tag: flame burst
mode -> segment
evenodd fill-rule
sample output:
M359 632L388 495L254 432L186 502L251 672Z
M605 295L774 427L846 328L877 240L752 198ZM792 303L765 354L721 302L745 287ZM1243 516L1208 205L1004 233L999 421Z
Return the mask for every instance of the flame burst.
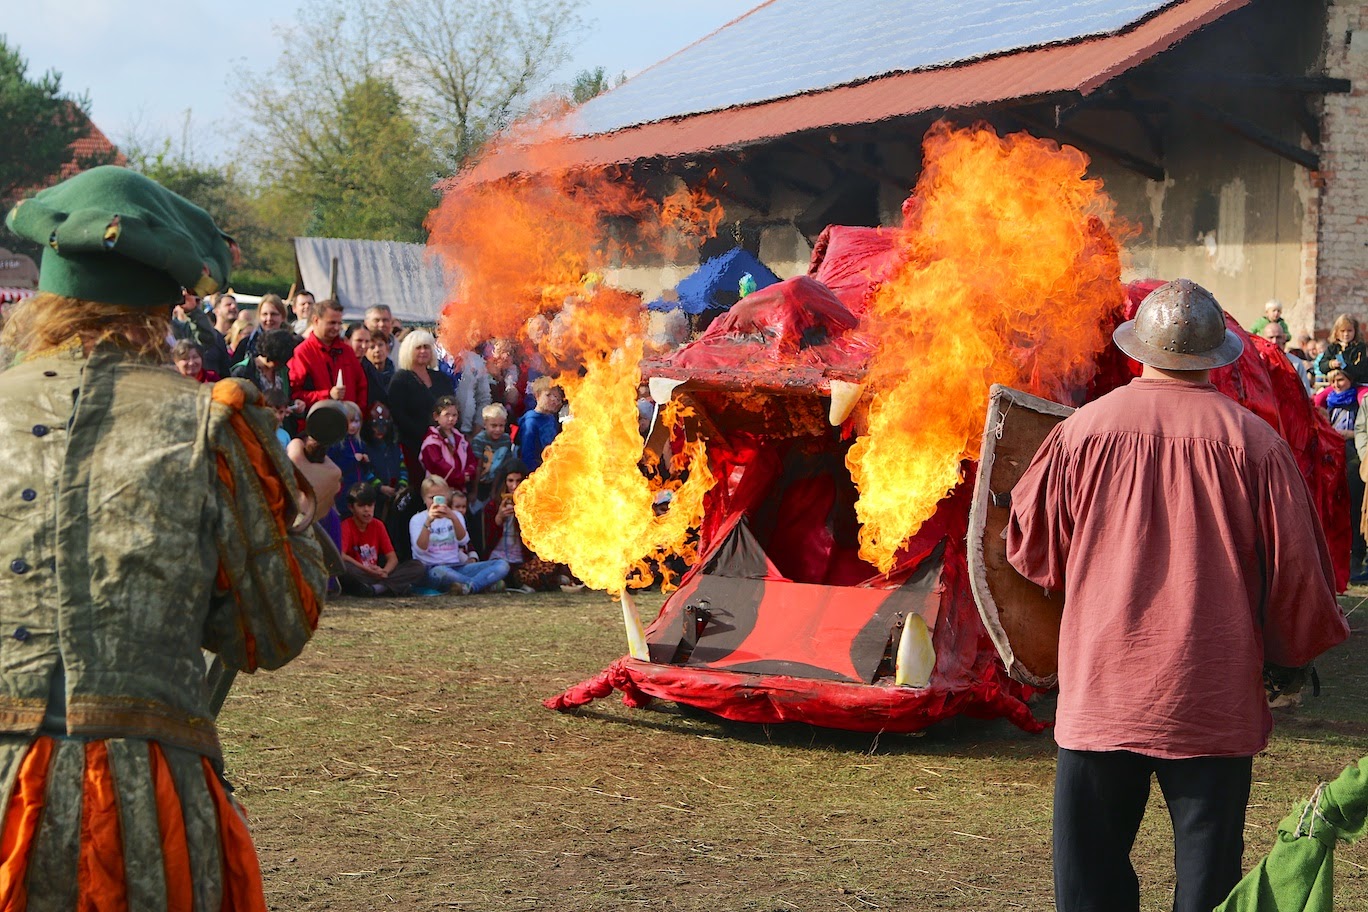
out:
M528 337L529 321L549 317L532 339L566 393L573 415L544 456L543 464L517 489L516 513L525 544L542 558L565 564L589 586L619 595L630 585L645 586L653 578L647 562L690 552L689 530L702 522L703 496L712 483L700 441L678 457L688 469L688 481L666 483L675 491L668 511L657 517L653 505L660 483L648 480L638 468L644 446L637 424L637 393L644 340L639 296L605 286L599 274L610 266L625 266L648 256L667 255L716 232L723 209L700 188L684 187L658 201L616 169L546 171L494 183L457 179L447 188L441 205L429 217L430 245L441 253L455 292L442 317L439 335L446 347L457 350L490 337Z
M702 521L704 496L713 483L701 442L691 443L681 462L690 468L686 482L669 484L674 494L668 510L657 517L652 507L659 486L652 483L635 466L642 450L635 406L643 341L633 336L616 350L588 352L583 361L584 376L563 375L561 379L574 412L546 453L545 463L517 489L516 511L525 541L543 559L566 563L586 585L618 595L628 586L645 586L654 578L650 563L679 552L690 559L689 530ZM581 323L600 316L579 316Z
M1019 133L1000 138L988 128L956 129L942 123L931 128L924 142L924 168L914 193L904 205L898 269L876 290L869 317L879 342L865 381L872 392L866 430L849 452L847 463L858 486L861 556L886 572L895 565L897 552L934 512L939 501L962 479L962 461L977 457L991 383L1004 383L1055 400L1067 400L1094 373L1093 355L1106 343L1101 318L1121 303L1119 252L1111 232L1122 228L1100 181L1084 179L1089 158L1079 150Z

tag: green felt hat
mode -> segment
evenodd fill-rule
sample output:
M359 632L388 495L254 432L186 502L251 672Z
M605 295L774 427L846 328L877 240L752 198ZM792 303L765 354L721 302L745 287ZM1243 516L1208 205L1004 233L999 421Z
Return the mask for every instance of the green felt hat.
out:
M230 237L220 232L207 212L141 174L119 166L101 166L82 172L15 205L5 220L15 234L44 245L38 290L74 298L124 306L158 306L180 301L182 287L203 297L227 285L232 262Z

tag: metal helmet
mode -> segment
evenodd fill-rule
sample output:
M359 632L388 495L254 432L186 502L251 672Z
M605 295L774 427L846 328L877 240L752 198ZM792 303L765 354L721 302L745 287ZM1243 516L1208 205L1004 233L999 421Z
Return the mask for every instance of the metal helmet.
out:
M1120 325L1113 334L1113 340L1120 349L1136 361L1164 370L1205 370L1225 366L1238 359L1243 350L1243 343L1239 335L1227 328L1224 311L1210 292L1188 279L1177 279L1154 289L1139 305L1135 318Z

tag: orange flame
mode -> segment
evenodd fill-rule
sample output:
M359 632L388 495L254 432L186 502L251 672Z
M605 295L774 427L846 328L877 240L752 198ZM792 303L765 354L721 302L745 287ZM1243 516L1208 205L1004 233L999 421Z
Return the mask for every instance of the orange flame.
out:
M701 443L686 450L689 475L662 517L653 510L656 488L638 469L644 446L637 425L637 394L644 341L640 296L605 286L601 273L655 256L674 256L681 247L716 233L723 209L702 188L685 186L658 201L618 168L566 170L549 169L493 183L458 177L447 189L441 205L429 217L430 245L441 253L455 292L443 313L439 335L446 347L457 350L489 337L531 337L566 392L572 413L538 469L517 489L516 511L525 544L544 559L565 564L589 586L616 594L651 581L647 561L687 551L689 530L701 523L703 495L712 484ZM550 161L557 141L543 137L527 154L542 148ZM552 318L529 336L529 319Z
M713 483L700 442L686 455L690 471L687 480L674 488L669 510L654 516L653 505L657 488L635 466L644 445L637 426L636 395L643 341L633 336L620 350L591 352L584 358L584 376L564 375L561 379L574 412L546 453L544 464L517 489L516 510L525 541L541 558L567 564L586 585L618 595L628 586L645 586L654 578L647 562L685 551L690 529L702 522L704 496Z
M1089 159L1081 151L1019 133L1000 138L988 128L955 129L941 122L929 131L924 142L924 168L914 193L905 204L899 268L875 293L869 319L880 340L865 380L873 393L868 410L868 428L849 452L847 462L859 490L861 555L887 573L899 549L934 512L939 501L962 479L962 461L976 458L991 384L1002 383L1060 401L1085 384L1095 370L1093 355L1104 346L1103 316L1121 303L1119 253L1111 231L1124 230L1100 181L1084 179Z

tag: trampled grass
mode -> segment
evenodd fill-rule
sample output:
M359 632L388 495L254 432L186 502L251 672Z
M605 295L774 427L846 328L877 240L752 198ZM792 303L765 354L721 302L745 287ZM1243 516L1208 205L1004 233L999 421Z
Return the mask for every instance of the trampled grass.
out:
M569 716L545 710L539 701L597 672L625 651L618 608L603 596L550 594L332 603L306 655L279 672L240 678L221 719L230 776L251 816L271 907L281 910L668 910L672 912L788 912L792 910L1047 910L1053 907L1049 853L1054 742L1000 723L953 720L918 736L850 734L794 725L762 727L728 723L667 704L630 711L614 695ZM1280 819L1317 784L1368 752L1368 610L1366 605L1350 617L1359 634L1319 662L1325 692L1279 720L1271 747L1258 758L1246 836L1246 868L1269 850ZM1156 788L1135 852L1147 911L1171 905L1171 831ZM1337 852L1337 895L1341 908L1368 908L1367 841ZM657 596L640 599L644 618L659 610Z

